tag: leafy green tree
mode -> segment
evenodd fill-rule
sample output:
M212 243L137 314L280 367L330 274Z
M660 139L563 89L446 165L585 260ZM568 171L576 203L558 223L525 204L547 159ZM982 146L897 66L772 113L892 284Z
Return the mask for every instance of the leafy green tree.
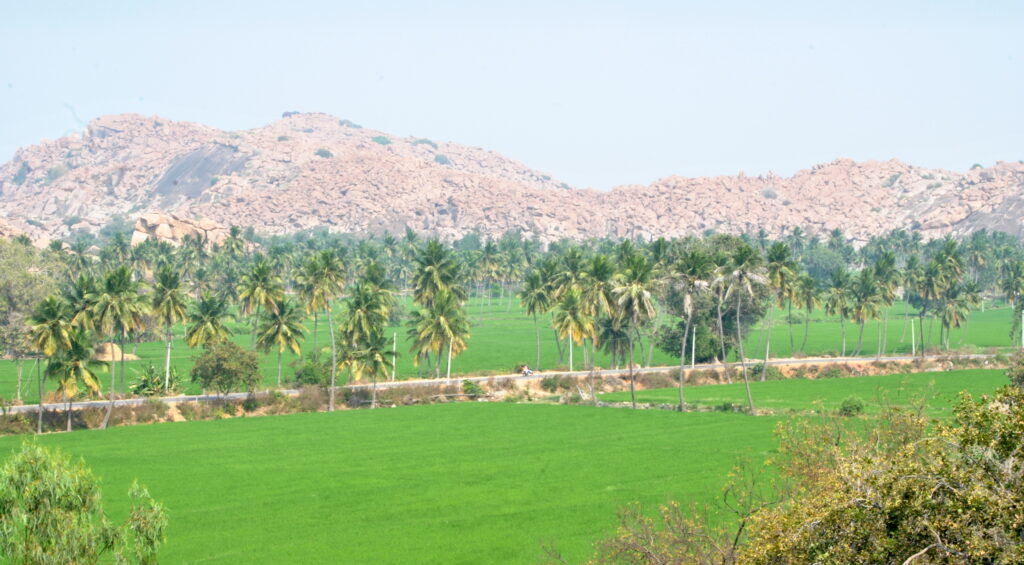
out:
M271 348L277 348L277 385L280 389L282 374L282 355L286 349L290 350L296 355L301 355L300 340L304 339L306 329L303 323L303 316L300 307L292 300L286 298L278 302L273 309L269 309L265 312L262 324L258 331L257 345L265 352Z
M212 389L221 394L226 394L242 386L246 387L250 394L254 393L261 380L258 361L255 353L243 349L231 341L219 341L207 345L203 353L197 358L191 371L191 375L193 382L199 383L204 390Z
M440 359L443 350L447 349L447 374L450 378L451 360L453 355L457 355L466 349L470 331L469 321L464 310L455 295L447 289L442 288L434 293L429 306L419 308L413 312L409 322L409 334L413 342L412 349L419 359L429 353L433 353L437 361L434 375L440 378Z
M128 519L122 524L111 523L103 511L98 481L81 461L74 462L61 452L53 452L35 444L27 443L0 467L0 557L7 563L53 565L98 563L104 556L112 556L116 563L157 564L157 553L165 538L167 518L162 506L151 498L147 490L134 482L129 490L130 507Z
M228 310L227 301L205 292L197 301L192 304L188 314L188 325L185 336L186 344L191 348L208 346L215 343L227 341L231 333L225 322L234 318Z
M173 326L186 318L188 301L180 274L167 265L156 272L150 297L152 313L164 327L165 345L165 391L169 390L171 369L170 365L171 351L173 336Z

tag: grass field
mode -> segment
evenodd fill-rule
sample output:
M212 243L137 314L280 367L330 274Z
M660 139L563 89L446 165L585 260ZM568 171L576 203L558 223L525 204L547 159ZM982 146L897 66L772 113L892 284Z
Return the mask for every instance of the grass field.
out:
M467 351L453 359L453 374L507 374L524 362L533 366L535 357L535 333L533 321L520 310L517 302L510 305L494 300L489 306L479 299L473 299L466 306L472 321L472 334ZM971 344L979 348L1009 347L1009 310L1005 307L973 312L966 329L952 331L951 345ZM820 309L813 313L806 351L809 355L838 354L841 349L841 327L837 318L827 317ZM911 350L909 329L904 319L905 305L897 304L889 313L887 351L908 355ZM141 361L126 362L126 381L135 381L136 374L152 362L158 369L163 367L164 344L160 342L141 343L136 351ZM182 327L174 333L180 337L173 342L172 364L184 378L186 393L199 392L198 388L188 382L188 374L197 351L189 350L181 339ZM549 315L540 318L541 330L542 368L549 369L567 365L560 362ZM417 377L404 326L387 329L387 334L398 334L397 379ZM784 311L777 311L772 337L773 358L790 356L789 328ZM0 361L0 398L13 399L16 395L16 370L14 361ZM763 356L766 331L763 324L751 331L745 343L748 358L755 359ZM23 365L23 401L35 403L38 396L33 361L25 361ZM274 386L276 379L276 352L261 354L261 369L267 386ZM879 323L869 321L864 332L864 353L871 356L876 351ZM235 342L248 348L250 327L245 319L232 325ZM678 364L678 358L655 349L652 359L654 365ZM858 327L847 321L848 352L852 352L856 343ZM323 349L329 342L326 320L320 320L318 342ZM804 328L801 317L792 325L797 349L802 341ZM296 357L287 351L284 356L284 373L286 380L295 370L289 366ZM610 366L609 356L599 353L597 363L604 368ZM574 355L576 368L582 367L582 351L577 347ZM304 350L312 348L312 321L308 325L309 332ZM111 377L108 372L100 375L105 391ZM932 344L937 340L939 328L937 322L932 329ZM407 296L403 301L403 307L407 312L410 307ZM48 390L56 389L55 383L48 383ZM134 347L127 345L126 350L130 354Z
M586 557L594 540L613 532L618 507L637 500L648 507L667 500L708 501L718 495L726 473L740 457L761 461L777 446L771 431L786 415L756 417L727 413L685 413L568 406L463 403L443 405L139 426L45 436L38 441L82 457L102 480L105 502L114 517L124 518L126 488L137 477L169 511L171 522L162 563L532 563L542 558L541 543L555 541L571 561ZM765 407L811 409L818 399L831 407L853 393L868 400L878 390L921 389L935 381L933 405L942 409L963 388L975 393L990 392L1006 381L999 371L967 371L814 381L778 381L754 385L758 401ZM738 386L712 385L687 391L696 402L740 401ZM0 438L0 453L16 448L22 438ZM674 390L643 392L645 398L671 397Z

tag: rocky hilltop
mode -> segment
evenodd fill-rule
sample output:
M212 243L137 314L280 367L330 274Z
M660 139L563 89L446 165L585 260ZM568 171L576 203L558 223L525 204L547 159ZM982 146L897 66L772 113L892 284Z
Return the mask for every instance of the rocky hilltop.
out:
M516 228L547 241L608 235L633 237L678 236L712 230L737 233L764 229L773 235L797 224L811 231L840 227L858 241L894 228L920 229L927 237L986 228L1021 234L1024 215L1024 163L1004 163L958 172L917 167L894 160L859 162L841 159L784 177L773 175L690 178L670 177L646 186L632 185L605 191L576 188L492 151L422 138L399 138L322 113L289 113L270 126L231 133L192 123L135 115L106 116L92 121L82 133L20 149L12 161L0 166L0 220L39 239L67 236L73 228L98 229L117 214L129 219L167 215L196 226L251 226L262 233L285 233L316 227L355 233L401 232L405 227L450 239L475 231L493 236ZM169 231L156 222L147 231Z

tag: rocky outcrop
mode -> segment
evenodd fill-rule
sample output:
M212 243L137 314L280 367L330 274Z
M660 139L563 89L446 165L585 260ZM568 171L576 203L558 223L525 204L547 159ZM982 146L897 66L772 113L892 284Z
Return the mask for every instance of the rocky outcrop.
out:
M152 212L141 215L136 222L131 240L133 246L149 239L167 242L177 246L187 237L201 240L209 245L220 244L228 235L228 229L224 226L207 219L194 220L179 217L173 214L165 214L157 212Z
M144 209L164 216L140 219L136 236L180 240L180 233L222 232L206 229L189 218L206 218L219 226L238 225L271 235L321 227L335 231L361 233L401 232L405 227L451 239L473 232L492 236L517 229L546 241L609 235L628 237L678 236L713 231L739 233L764 229L775 236L792 225L818 232L838 227L860 242L894 228L920 229L927 238L985 228L1020 234L1024 217L1024 164L1004 163L963 173L917 167L893 160L860 162L841 159L784 177L772 174L694 178L670 177L646 186L632 185L605 191L575 188L496 153L477 148L419 138L399 138L323 114L288 113L280 120L256 130L226 132L196 124L135 115L108 116L92 121L83 133L20 149L13 160L0 166L0 217L40 240L67 236L73 228L98 229L116 215L134 219Z

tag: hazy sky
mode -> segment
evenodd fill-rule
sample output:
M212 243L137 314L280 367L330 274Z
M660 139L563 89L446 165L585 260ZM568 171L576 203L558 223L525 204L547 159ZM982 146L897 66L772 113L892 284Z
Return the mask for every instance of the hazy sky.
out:
M649 2L466 1L288 2L0 0L0 160L10 159L17 147L81 129L88 120L103 114L133 112L236 129L259 127L289 110L325 112L398 135L417 135L493 149L577 186L604 188L626 183L647 183L667 175L759 174L770 170L785 174L842 156L863 159L899 158L915 164L964 170L972 164L1024 158L1024 2L955 1Z

